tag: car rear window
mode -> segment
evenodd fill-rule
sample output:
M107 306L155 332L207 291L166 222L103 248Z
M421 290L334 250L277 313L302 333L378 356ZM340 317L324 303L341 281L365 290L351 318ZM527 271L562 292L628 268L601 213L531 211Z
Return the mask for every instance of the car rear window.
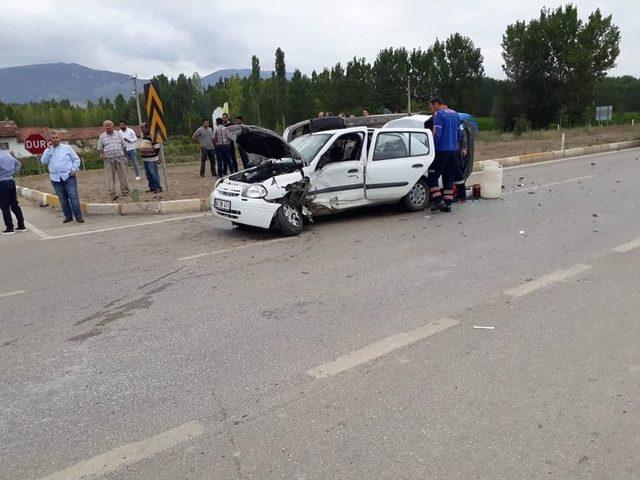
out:
M386 160L398 158L403 158L415 156L428 155L430 152L430 146L428 137L426 133L418 132L387 132L378 134L373 156L373 161Z

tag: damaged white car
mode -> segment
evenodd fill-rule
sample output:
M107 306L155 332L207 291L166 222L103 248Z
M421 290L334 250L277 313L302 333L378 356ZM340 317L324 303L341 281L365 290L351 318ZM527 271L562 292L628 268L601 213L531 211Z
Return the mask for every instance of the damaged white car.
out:
M384 128L350 127L318 131L298 136L288 143L274 132L255 126L237 125L228 128L229 136L249 154L254 167L219 180L211 196L211 207L216 216L230 220L234 225L276 229L285 235L297 235L303 230L304 220L312 221L312 215L336 212L351 208L384 203L401 202L410 212L425 209L429 199L426 181L427 170L434 158L434 147L431 131L424 128ZM290 132L285 132L285 136L291 136Z

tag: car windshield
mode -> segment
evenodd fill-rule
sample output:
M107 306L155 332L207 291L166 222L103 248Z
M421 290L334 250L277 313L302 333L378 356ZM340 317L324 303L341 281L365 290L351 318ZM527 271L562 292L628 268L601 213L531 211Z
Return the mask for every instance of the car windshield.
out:
M312 135L304 135L296 138L289 143L302 155L302 157L307 163L311 162L319 151L326 143L331 136L331 134L316 134Z

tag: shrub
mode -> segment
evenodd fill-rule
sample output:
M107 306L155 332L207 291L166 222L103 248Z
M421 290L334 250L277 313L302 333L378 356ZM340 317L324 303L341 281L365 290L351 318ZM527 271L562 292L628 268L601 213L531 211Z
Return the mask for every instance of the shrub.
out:
M522 115L517 116L515 120L514 128L513 133L518 137L524 133L531 130L531 123L524 114L520 114Z

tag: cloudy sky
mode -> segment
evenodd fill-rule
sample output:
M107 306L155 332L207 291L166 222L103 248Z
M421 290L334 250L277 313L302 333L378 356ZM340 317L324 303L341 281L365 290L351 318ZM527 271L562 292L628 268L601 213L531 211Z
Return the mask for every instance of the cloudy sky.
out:
M172 1L90 1L4 0L0 9L1 67L53 62L73 62L94 68L116 71L148 77L161 72L170 76L197 71L202 75L224 68L249 68L252 54L258 55L263 69L273 69L273 52L279 45L285 52L288 70L298 68L307 73L360 55L372 60L380 49L388 46L427 47L437 38L443 39L455 31L468 36L483 50L486 74L502 77L500 41L506 26L516 20L536 18L542 6L555 7L567 2L551 0L543 2L524 0L511 2L492 0L437 2L430 0L355 0L331 1L279 0L257 1L230 0ZM598 6L606 15L611 14L622 33L621 53L617 67L611 74L640 76L640 0L575 0L584 19Z

